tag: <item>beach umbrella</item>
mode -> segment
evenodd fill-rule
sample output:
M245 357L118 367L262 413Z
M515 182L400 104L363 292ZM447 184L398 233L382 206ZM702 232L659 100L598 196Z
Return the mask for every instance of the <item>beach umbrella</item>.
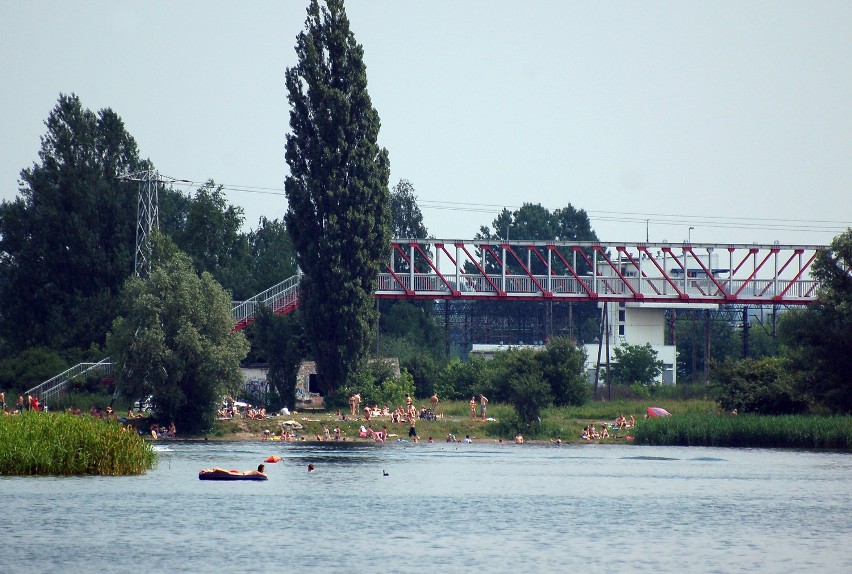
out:
M648 416L653 418L656 417L661 417L672 416L669 412L662 408L658 407L648 407L647 412Z

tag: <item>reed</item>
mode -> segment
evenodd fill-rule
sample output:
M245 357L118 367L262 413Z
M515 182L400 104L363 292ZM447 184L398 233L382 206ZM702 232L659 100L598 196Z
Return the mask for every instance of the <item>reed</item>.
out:
M735 416L688 413L683 415L639 421L633 433L635 443L655 445L774 448L832 449L852 450L852 417L803 415L769 416L747 415Z
M156 456L151 445L146 443L136 432L125 430L118 423L86 416L75 416L64 413L48 413L28 412L20 415L0 417L0 438L3 446L0 450L0 475L130 475L143 473L154 465Z

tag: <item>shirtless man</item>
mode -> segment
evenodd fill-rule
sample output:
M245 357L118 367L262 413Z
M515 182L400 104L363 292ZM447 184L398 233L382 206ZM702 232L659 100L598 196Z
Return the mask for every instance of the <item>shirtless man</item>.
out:
M437 407L439 403L439 401L437 393L435 393L431 396L430 401L432 406L432 410L437 416Z
M474 396L472 396L470 402L469 400L469 404L471 419L475 419L476 417L476 400Z
M360 409L361 398L359 393L355 393L357 394L352 395L349 400L351 411L352 416L355 417Z
M480 394L480 402L481 420L484 421L486 420L486 406L488 402L488 399L482 394Z

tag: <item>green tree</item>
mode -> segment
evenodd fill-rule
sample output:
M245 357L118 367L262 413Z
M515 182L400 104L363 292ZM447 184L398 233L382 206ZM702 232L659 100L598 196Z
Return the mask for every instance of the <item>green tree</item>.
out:
M263 307L257 312L255 322L247 329L253 338L253 349L259 353L258 358L268 364L267 380L269 384L268 405L272 410L276 411L285 406L291 410L295 409L295 393L296 377L301 360L305 356L304 339L301 323L295 312L283 316L275 315L269 308Z
M115 319L107 344L115 363L121 367L117 383L124 394L135 398L151 396L155 415L164 420L174 421L181 432L193 433L208 429L225 394L235 392L242 380L239 364L249 349L244 333L232 331L231 299L209 273L195 274L188 256L179 251L167 237L155 233L152 242L152 272L145 278L131 277L123 290L123 314Z
M38 163L21 171L19 197L0 205L0 333L12 352L38 346L59 350L74 347L85 350L94 342L102 344L116 309L116 297L126 277L133 272L138 184L122 180L119 175L149 167L139 159L136 143L126 130L120 117L108 108L95 113L84 108L78 96L62 94L45 122L47 132L42 137Z
M525 432L538 432L541 410L552 403L552 393L550 385L544 376L541 361L542 352L529 349L504 351L492 360L495 362L493 369L495 395L489 398L496 400L505 400L514 406L521 429Z
M391 191L392 234L396 238L414 238L421 239L428 237L428 232L423 220L423 215L418 205L413 184L408 179L400 179Z
M719 404L726 411L737 409L739 413L754 413L772 415L801 413L808 408L807 400L794 389L792 379L787 372L788 369L785 360L776 358L765 358L760 360L746 359L738 361L727 359L715 367L711 376L714 384L720 388Z
M741 337L735 330L730 311L725 309L717 311L709 311L710 327L710 356L705 358L705 346L707 311L678 311L676 322L677 377L679 381L702 382L705 365L722 361L729 357L740 357L742 350Z
M852 228L834 239L829 247L819 252L812 268L812 274L821 283L816 302L804 310L787 312L783 315L779 324L781 338L795 374L797 387L803 393L808 393L819 404L833 411L852 414L852 316Z
M636 383L647 386L653 384L664 370L664 362L657 358L657 352L648 344L644 345L624 345L613 348L614 362L611 368L613 381L618 384L629 385Z
M481 358L471 357L465 362L455 359L451 360L441 372L435 390L443 400L465 400L474 395L489 389L490 383L490 376L487 362Z
M173 240L192 260L194 268L200 272L207 271L225 288L232 292L235 299L243 300L257 293L246 285L247 279L251 274L251 262L247 237L240 232L244 220L242 208L228 204L221 187L209 179L204 185L198 188L189 203L186 219L182 227L173 231Z
M257 228L248 233L248 240L251 260L253 264L253 270L250 275L249 290L254 294L259 293L295 275L298 271L295 252L292 241L283 222L277 219L271 220L261 217Z
M388 255L390 230L388 153L376 144L381 121L369 98L362 47L356 43L341 0L328 0L322 9L318 0L311 0L305 30L298 35L296 47L298 63L286 71L285 78L291 110L290 131L286 138L286 159L291 172L284 182L289 206L284 220L296 246L298 264L304 273L301 285L300 304L307 338L317 364L321 388L328 394L348 381L356 371L368 348L375 319L373 292L380 264Z
M68 368L68 362L61 357L57 352L43 348L32 348L24 351L14 357L0 360L0 389L15 389L21 392L31 388ZM12 404L13 397L7 396L7 403Z
M562 337L557 337L548 342L544 351L538 355L543 378L550 386L553 399L555 404L561 406L577 406L587 403L589 396L589 389L588 378L585 371L586 354L584 348L576 346L572 340Z

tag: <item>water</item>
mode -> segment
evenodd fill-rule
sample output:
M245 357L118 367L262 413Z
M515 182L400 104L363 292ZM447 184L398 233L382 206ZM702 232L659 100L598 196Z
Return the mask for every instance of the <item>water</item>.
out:
M852 572L852 520L852 455L793 451L596 445L431 444L339 444L211 443L170 443L155 469L140 477L0 478L0 540L0 572L291 572L659 572ZM268 482L200 482L196 471L205 467L251 469L272 453L284 457L279 464L267 464ZM316 465L316 472L307 473L308 462Z

